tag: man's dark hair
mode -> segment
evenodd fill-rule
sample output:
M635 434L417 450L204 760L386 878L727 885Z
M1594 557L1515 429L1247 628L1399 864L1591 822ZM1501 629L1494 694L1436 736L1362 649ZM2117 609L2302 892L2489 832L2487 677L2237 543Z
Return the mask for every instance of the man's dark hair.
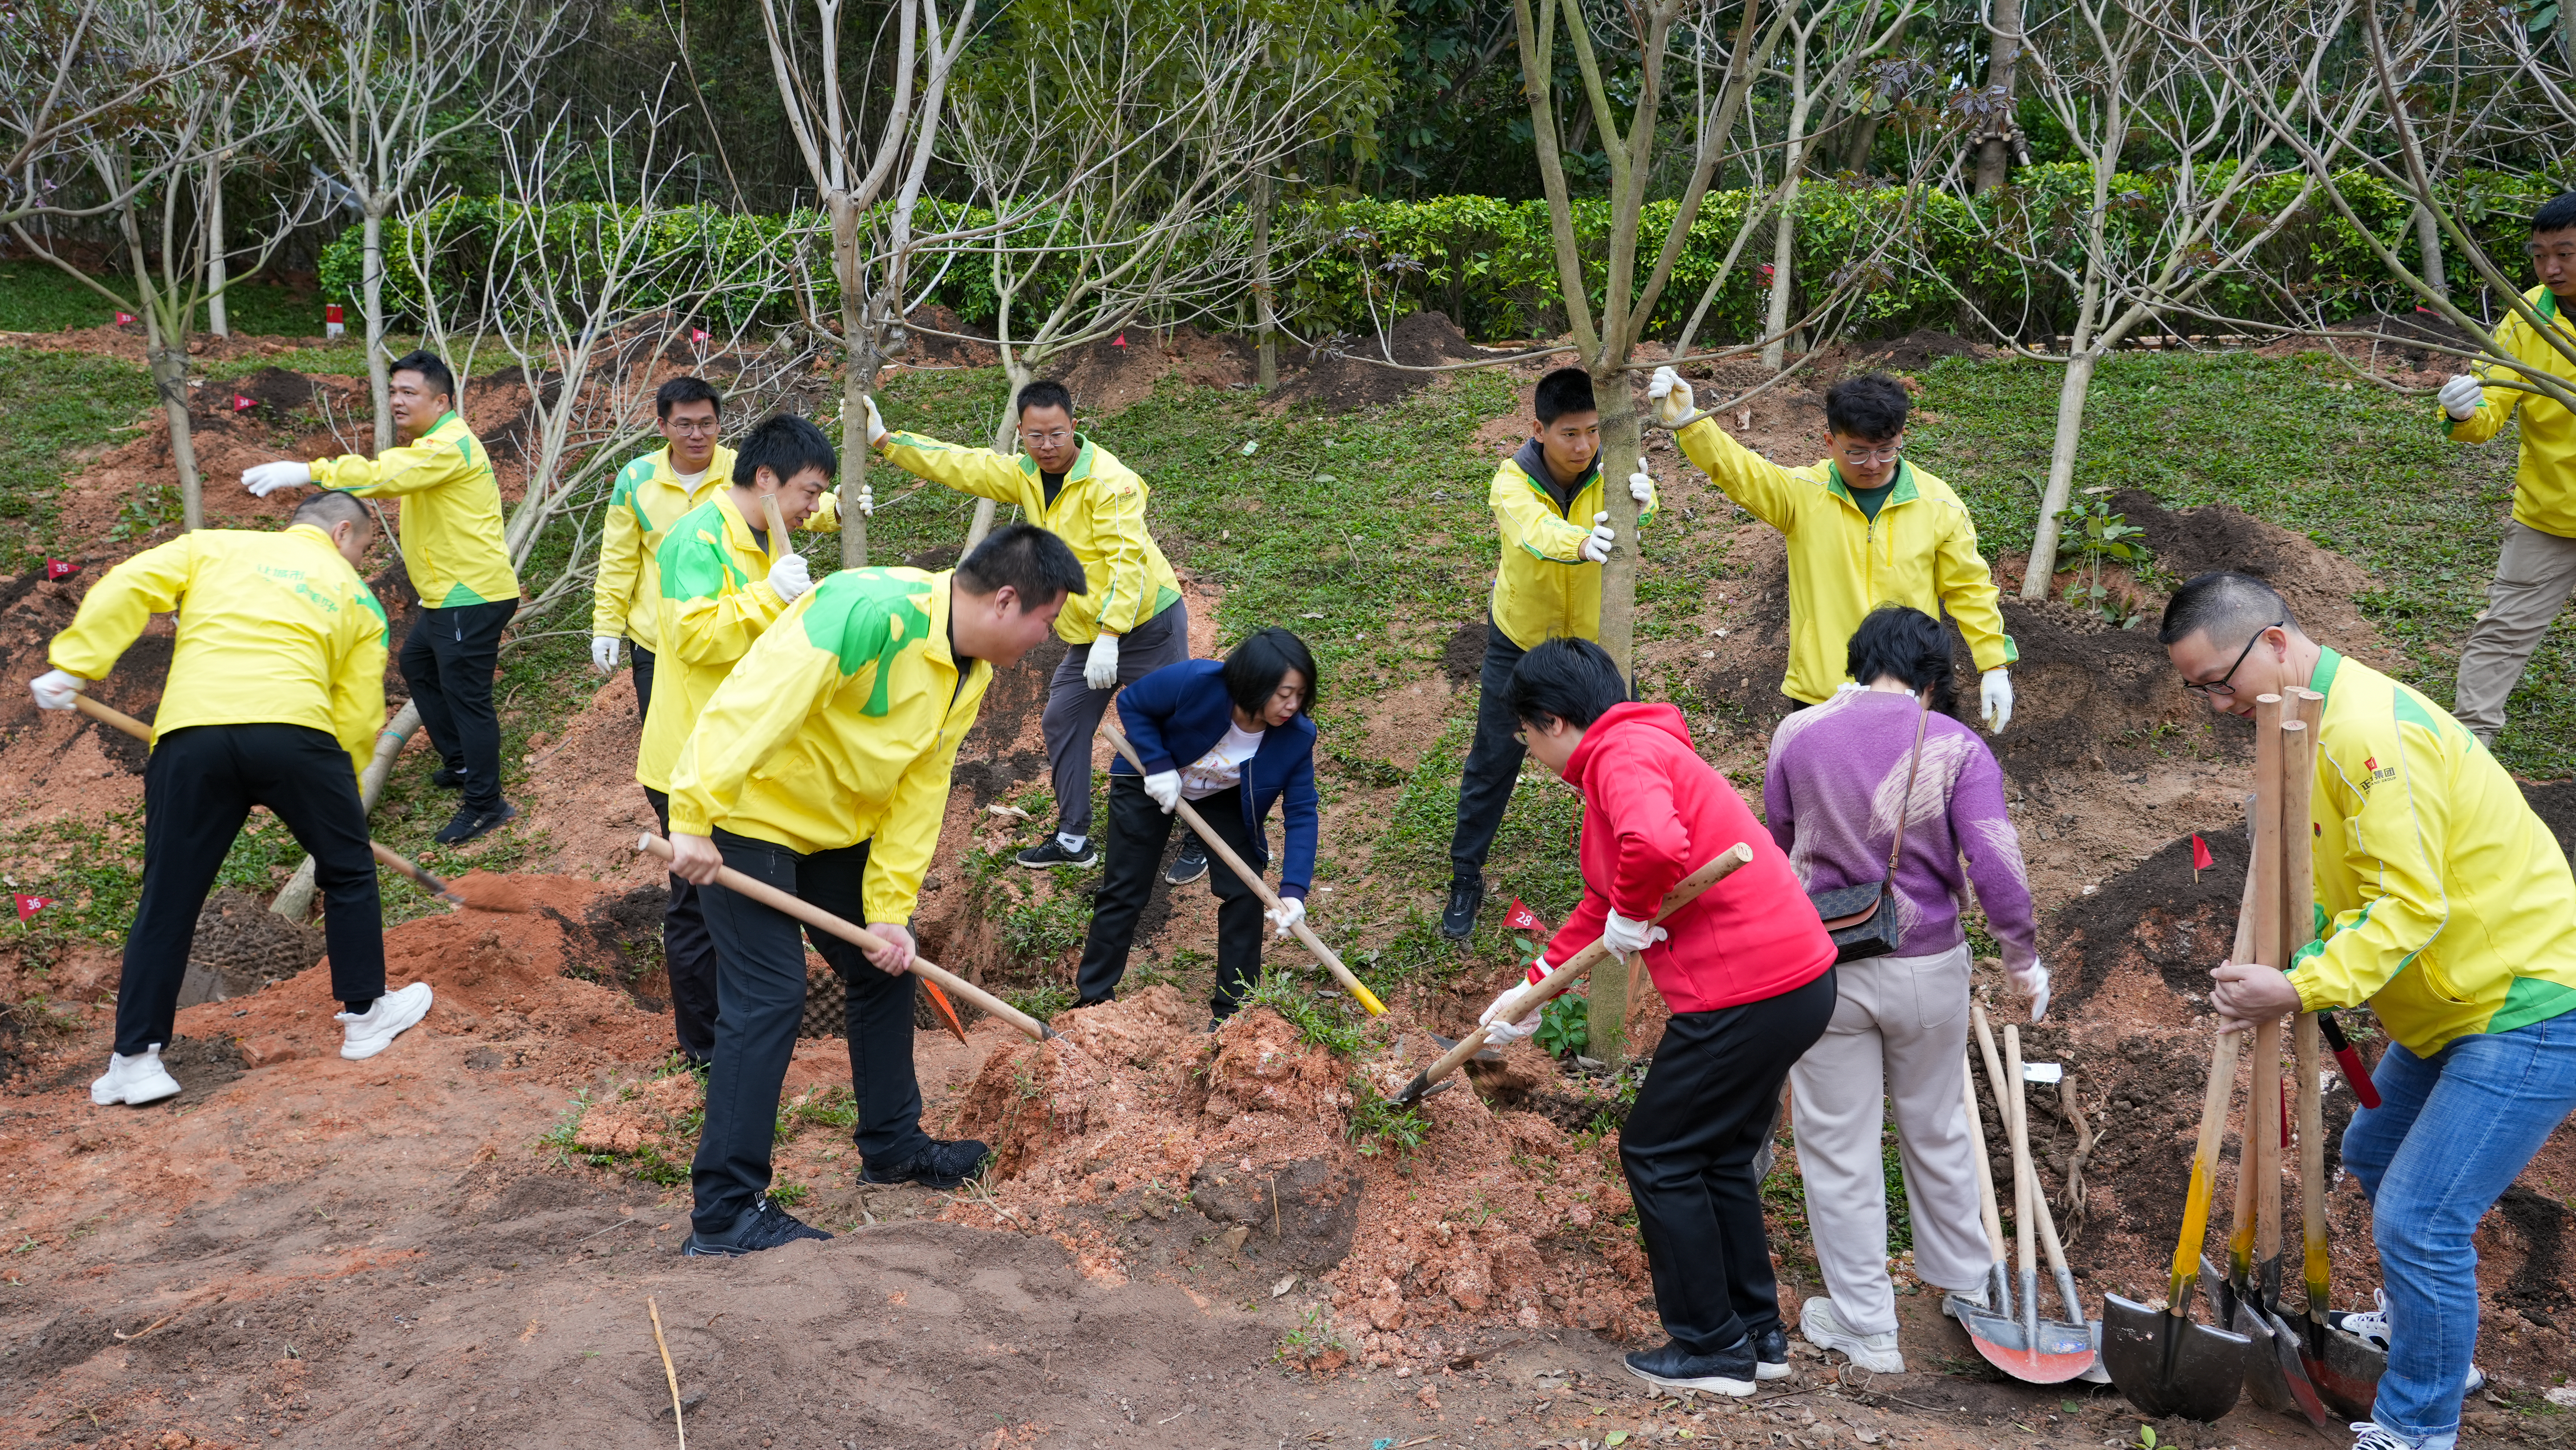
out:
M1298 713L1310 712L1318 687L1317 668L1309 647L1295 634L1285 628L1271 627L1252 634L1227 655L1222 675L1231 702L1247 714L1258 716L1290 671L1300 674L1305 682Z
M366 505L353 495L335 490L323 490L305 497L292 512L289 525L311 525L327 532L341 522L353 520L363 521L373 527L374 521Z
M2297 631L2297 621L2286 600L2269 584L2249 574L2233 571L2212 571L2192 577L2173 593L2163 613L2158 636L2158 644L2170 647L2196 634L2206 634L2213 649L2231 649L2245 644L2263 630L2279 623Z
M1580 368L1568 367L1550 371L1539 380L1534 395L1534 415L1543 427L1552 424L1560 417L1570 413L1597 412L1598 406L1591 378Z
M2561 193L2540 206L2532 216L2530 229L2533 233L2554 232L2576 229L2576 191Z
M1873 610L1850 638L1847 648L1847 672L1851 679L1865 686L1884 676L1893 676L1918 694L1930 688L1932 710L1947 714L1955 711L1953 663L1949 639L1939 623L1922 611L1892 603Z
M1514 670L1509 689L1509 705L1515 717L1528 725L1540 725L1552 717L1586 730L1612 707L1629 701L1628 690L1611 657L1598 644L1581 638L1549 638L1525 654Z
M1882 443L1895 437L1905 428L1911 403L1903 385L1885 374L1872 372L1840 382L1827 391L1825 409L1829 431L1872 443Z
M702 378L691 374L670 379L660 386L656 393L657 417L667 421L675 407L683 404L703 402L712 404L721 415L723 401L720 392Z
M1024 386L1017 396L1014 413L1015 419L1031 408L1057 408L1063 410L1069 418L1074 414L1073 396L1063 383L1052 379L1038 379Z
M791 413L778 413L760 422L744 438L736 454L733 483L741 487L755 487L758 470L767 466L783 486L808 468L818 469L829 479L837 475L837 455L826 435L811 421Z
M387 376L406 371L418 373L435 394L447 396L452 406L459 400L453 372L443 360L428 350L416 350L395 359L389 366Z
M971 597L988 597L1007 585L1014 589L1023 610L1042 608L1062 596L1087 594L1087 581L1079 560L1059 536L1034 524L1019 521L994 531L955 567L956 585Z

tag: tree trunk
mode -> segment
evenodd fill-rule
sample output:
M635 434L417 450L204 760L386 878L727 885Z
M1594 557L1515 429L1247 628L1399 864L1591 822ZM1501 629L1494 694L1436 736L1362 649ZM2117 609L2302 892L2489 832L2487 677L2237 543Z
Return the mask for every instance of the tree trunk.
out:
M362 814L370 814L378 802L395 759L421 722L417 702L408 700L379 734L371 760L360 778ZM271 903L271 912L299 922L309 915L316 887L314 859L308 855Z
M1254 177L1251 220L1254 263L1253 283L1256 343L1256 379L1259 390L1266 394L1277 388L1277 345L1271 264L1270 229L1272 202L1272 182L1266 172Z
M2092 377L2101 351L2080 338L2062 381L2051 466L2040 509L2040 517L2019 597L2028 600L2045 600L2054 574L2059 537L2058 515L2068 507L2077 450Z
M372 194L366 199L362 227L362 296L369 381L374 412L374 440L376 452L381 453L394 445L394 429L390 411L388 358L385 344L383 214L390 199Z
M1775 230L1770 293L1765 315L1765 343L1760 357L1763 368L1776 372L1784 365L1787 340L1784 334L1788 324L1793 277L1794 215L1800 185L1799 170L1803 163L1799 145L1793 137L1786 158L1788 169L1774 223Z
M854 505L867 483L868 466L872 460L866 413L874 371L874 351L866 334L866 305L858 240L858 214L847 193L836 193L827 200L833 231L834 268L840 291L842 337L845 345L842 407L841 472L839 491L843 568L864 567L868 560L866 519Z
M1011 348L1005 339L1000 348L1007 384L1006 394L993 436L992 448L998 453L1013 454L1019 452L1016 403L1020 391L1035 379L1035 370L1024 351ZM978 498L964 549L970 553L989 534L996 520L997 501L989 498Z
M2420 269L2424 280L2436 293L2445 298L2449 297L2439 221L2431 208L2419 205L2414 210L2414 222L2420 256Z
M183 332L174 337L163 328L150 303L146 301L147 345L150 373L164 409L183 508L183 527L191 532L203 527L202 481L194 451L188 407L188 364Z
M1988 118L1986 134L1979 143L1973 189L1977 195L2004 184L2009 178L2011 159L2009 137L2012 129L2017 61L2021 40L2022 17L2020 0L1994 0L1988 71L1988 90L2000 87L1999 109Z
M229 139L229 108L227 104L218 128L217 144L209 153L206 164L205 198L206 262L205 268L210 332L219 337L230 337L226 299L226 260L225 223L222 187L224 144Z
M1639 557L1638 506L1626 486L1642 455L1641 419L1636 411L1632 386L1620 362L1606 361L1593 369L1594 390L1601 417L1603 501L1618 542L1602 567L1599 642L1633 686L1634 598ZM1623 1059L1626 1000L1624 968L1607 961L1592 973L1589 988L1590 1054L1616 1067Z

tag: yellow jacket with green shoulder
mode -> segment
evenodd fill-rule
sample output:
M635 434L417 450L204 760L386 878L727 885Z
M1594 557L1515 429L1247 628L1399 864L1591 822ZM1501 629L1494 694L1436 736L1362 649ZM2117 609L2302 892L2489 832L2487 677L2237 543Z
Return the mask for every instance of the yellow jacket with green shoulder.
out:
M2324 694L2312 794L2313 873L2321 944L2309 944L2290 976L2305 1011L2367 1003L2393 1037L2421 1057L2464 1035L2513 1030L2576 1008L2576 878L2551 832L2529 806L2515 782L2466 728L2411 688L2328 649L2315 670L2311 687Z
M2512 518L2532 529L2561 537L2576 537L2576 415L2547 395L2519 388L2489 385L2483 391L2479 409L2469 420L2451 420L2437 402L2433 407L2454 441L2481 442L2495 437L2518 413L2520 421L2520 448ZM2509 314L2495 330L2496 339L2507 354L2534 371L2548 373L2576 386L2576 368L2547 337L2518 314ZM2561 305L2545 285L2523 294L2561 344L2576 350L2576 325L2562 315ZM2518 381L2518 375L2504 367L2479 370L2491 384Z
M672 766L708 698L786 607L765 579L773 561L765 549L766 531L755 532L733 503L729 490L718 490L696 509L673 521L658 550L656 616L657 662L652 703L639 746L636 778L647 787L668 791Z
M1539 441L1533 438L1499 465L1489 487L1489 502L1503 543L1490 603L1494 623L1513 643L1526 650L1554 636L1598 640L1601 564L1583 560L1579 551L1591 534L1595 515L1605 510L1604 481L1596 464L1577 484L1566 506L1560 508L1547 486L1548 468ZM1640 508L1639 523L1651 520L1658 504L1652 499Z
M682 484L666 447L632 461L616 477L604 523L594 587L593 636L618 636L658 653L659 574L657 553L670 525L733 482L735 452L720 445L713 450L708 470L694 488ZM826 491L798 531L836 534L839 528L835 494Z
M385 450L372 460L355 454L311 463L314 482L324 487L363 496L391 496L401 500L398 536L401 553L412 585L426 608L445 608L517 599L520 589L504 543L504 524L496 477L487 451L453 410L413 442Z
M1845 679L1848 641L1870 610L1891 601L1955 621L1980 673L2016 661L2018 648L2004 630L1996 586L1978 547L1973 521L1957 495L1937 476L1903 461L1874 521L1862 512L1830 459L1799 469L1785 469L1746 449L1705 417L1681 429L1676 438L1687 456L1733 500L1786 536L1789 575L1791 652L1783 693L1811 704L1828 699Z
M196 725L288 722L331 734L351 756L353 774L363 769L386 722L383 682L387 653L387 618L369 589L320 528L298 524L279 532L201 529L127 559L104 574L85 596L71 625L50 642L50 664L87 680L103 679L154 613L178 611L178 633L154 725L155 735Z
M951 572L886 567L842 570L799 599L751 649L706 705L672 772L671 830L704 835L717 827L807 854L872 842L862 894L869 921L908 923L941 828L955 756L993 674L984 661L967 661L963 675L949 644Z
M1055 629L1069 644L1087 644L1102 632L1124 635L1181 599L1179 581L1148 531L1145 514L1150 491L1141 477L1085 436L1075 464L1064 476L1052 506L1047 505L1042 476L1031 457L952 445L925 435L891 431L879 447L887 460L922 478L1019 508L1027 519L1057 534L1083 564L1088 592L1067 596Z

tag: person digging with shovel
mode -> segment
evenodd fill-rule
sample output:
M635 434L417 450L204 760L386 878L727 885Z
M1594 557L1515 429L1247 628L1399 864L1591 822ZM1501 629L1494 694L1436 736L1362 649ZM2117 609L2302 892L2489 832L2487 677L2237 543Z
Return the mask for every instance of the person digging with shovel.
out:
M159 1058L169 1041L197 920L217 872L254 804L268 806L315 861L345 1059L371 1058L426 1015L433 992L422 982L386 995L379 888L357 781L385 724L386 616L356 569L377 535L366 506L339 492L304 499L280 533L203 529L134 556L102 575L48 650L52 669L29 684L37 706L72 711L83 685L106 675L156 612L181 614L145 775L145 852L141 894L124 950L111 1063L90 1089L96 1105L143 1105L182 1091Z
M2332 1315L2335 1327L2386 1348L2371 1419L2354 1424L2355 1450L2448 1450L2457 1442L2462 1398L2484 1382L2471 1360L2480 1314L2473 1230L2576 1102L2576 875L2510 775L2466 727L2416 691L2307 637L2280 594L2252 575L2216 571L2187 580L2167 605L2158 637L2186 684L2223 712L2250 716L2258 696L2304 687L2323 695L2308 820L2319 940L2300 950L2288 972L2250 963L2221 963L2211 999L2231 1034L2291 1014L2368 1004L2393 1040L2371 1075L2382 1105L2356 1111L2342 1137L2342 1158L2368 1197L2386 1290L2379 1312Z
M735 1256L823 1235L769 1201L776 1110L807 997L806 938L843 979L863 1183L955 1188L979 1167L988 1151L981 1141L935 1141L922 1131L914 1055L911 915L943 822L955 757L996 669L1011 667L1049 634L1066 597L1086 588L1080 562L1059 538L1030 524L999 528L951 571L870 567L839 571L789 605L715 690L675 760L670 795L672 871L699 886L716 955L721 1006L692 1181L695 1202L688 1256ZM884 949L862 955L858 947L715 881L726 866L851 922L864 922Z
M1530 970L1532 983L1598 939L1622 962L1638 952L1672 1012L1621 1134L1621 1163L1637 1212L1667 1344L1625 1357L1631 1371L1656 1386L1742 1396L1790 1371L1754 1163L1768 1139L1788 1070L1824 1031L1835 1007L1834 946L1781 851L1726 779L1695 753L1681 711L1668 704L1633 703L1610 655L1588 640L1549 639L1526 653L1513 671L1508 698L1528 751L1584 795L1579 851L1586 894ZM1753 852L1748 863L1654 926L1667 893L1702 864L1740 842ZM1497 1021L1522 993L1505 991L1483 1015L1492 1046L1536 1032L1539 1014Z

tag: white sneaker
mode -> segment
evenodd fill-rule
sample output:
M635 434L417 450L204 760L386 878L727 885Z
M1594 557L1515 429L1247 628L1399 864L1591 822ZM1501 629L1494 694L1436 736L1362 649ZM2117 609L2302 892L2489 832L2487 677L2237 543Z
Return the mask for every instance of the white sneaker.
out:
M397 1035L420 1022L432 1004L432 990L425 982L416 982L398 991L379 997L364 1014L337 1013L334 1020L347 1024L341 1055L344 1059L363 1060L386 1049Z
M150 1044L143 1054L129 1056L112 1053L108 1071L92 1083L91 1092L94 1104L104 1106L120 1104L139 1106L176 1096L183 1088L168 1072L160 1060L161 1044Z
M1846 1353L1855 1365L1872 1373L1904 1374L1905 1365L1898 1348L1898 1339L1894 1330L1868 1336L1855 1333L1840 1322L1830 1299L1819 1297L1803 1301L1800 1332L1815 1347Z

